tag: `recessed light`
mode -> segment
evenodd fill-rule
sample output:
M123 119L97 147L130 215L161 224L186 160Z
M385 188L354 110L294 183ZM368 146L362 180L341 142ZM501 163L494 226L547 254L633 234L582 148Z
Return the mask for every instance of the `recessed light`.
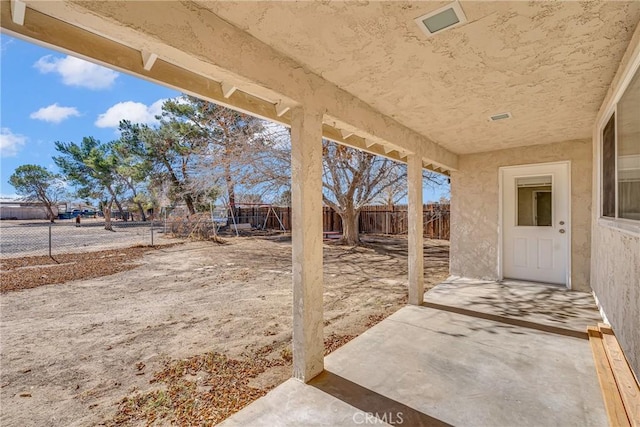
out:
M501 113L494 115L490 116L490 121L496 121L501 120L508 119L512 117L511 113L507 112L503 113Z
M457 1L424 15L419 17L414 20L425 34L430 37L447 29L450 29L466 23L466 17L459 3Z

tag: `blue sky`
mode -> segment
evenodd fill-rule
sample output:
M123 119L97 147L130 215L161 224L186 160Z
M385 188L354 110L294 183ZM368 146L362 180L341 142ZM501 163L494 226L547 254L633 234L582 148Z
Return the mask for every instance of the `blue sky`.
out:
M3 196L15 194L14 188L7 182L9 177L18 166L29 163L36 164L56 170L51 157L57 154L53 143L58 140L79 142L86 135L105 141L116 139L117 122L124 117L136 122L154 123L154 115L159 114L162 100L180 95L176 91L124 74L113 71L3 34L0 39L1 47L0 94L1 157L0 161L1 173L0 192Z
M92 136L105 142L117 138L116 129L120 119L126 119L140 123L155 124L154 115L159 114L162 100L180 95L179 92L48 49L1 34L0 39L1 48L0 57L0 193L1 197L12 196L16 193L7 180L17 167L24 164L36 164L57 171L51 157L56 155L54 141L79 142L85 136ZM443 194L448 197L448 187L436 189L426 187L424 193L425 201L436 200Z

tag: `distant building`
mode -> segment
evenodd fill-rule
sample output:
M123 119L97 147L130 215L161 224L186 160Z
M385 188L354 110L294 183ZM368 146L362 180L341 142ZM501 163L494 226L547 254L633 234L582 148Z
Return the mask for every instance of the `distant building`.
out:
M0 220L48 220L47 211L43 203L38 201L27 201L16 199L0 199ZM53 212L57 217L58 210L55 205L53 208Z

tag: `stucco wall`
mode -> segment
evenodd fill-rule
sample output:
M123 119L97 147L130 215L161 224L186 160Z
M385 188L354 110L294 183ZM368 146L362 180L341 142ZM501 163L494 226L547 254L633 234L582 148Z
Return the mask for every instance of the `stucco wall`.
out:
M593 193L592 246L591 285L602 309L612 327L637 378L640 378L640 225L636 225L629 232L616 229L612 222L598 219L600 215L600 200L598 192ZM622 88L624 79L633 72L633 61L640 56L640 26L639 24L611 84L606 98L601 105L593 131L594 163L598 169L600 163L598 152L600 130L597 124L608 118L614 104L615 96ZM598 174L594 173L593 188L599 188Z
M595 293L626 355L636 374L640 377L640 237L636 237L617 230L595 224L593 228L593 257L591 283Z
M590 140L578 140L545 145L510 149L484 153L459 156L459 170L451 174L451 256L450 271L452 275L493 280L498 279L498 271L499 167L528 164L571 160L571 201L572 289L590 291L590 253L592 149Z

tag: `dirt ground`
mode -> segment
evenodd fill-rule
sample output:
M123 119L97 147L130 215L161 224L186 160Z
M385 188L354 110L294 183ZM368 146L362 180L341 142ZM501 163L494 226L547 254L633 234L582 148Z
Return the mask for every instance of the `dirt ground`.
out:
M291 376L291 243L287 238L271 237L230 238L224 246L199 241L153 250L136 260L137 268L103 277L42 286L3 294L1 302L1 369L0 388L1 426L165 425L172 422L183 426L200 419L198 425L214 424ZM329 352L406 303L407 246L406 238L366 238L366 247L352 248L325 244L325 279L324 298L326 346ZM425 243L425 287L429 287L447 278L449 242L428 239ZM230 389L247 396L234 397L224 408L203 406L201 400L229 399ZM236 378L237 372L246 372L245 377Z
M0 293L4 293L33 288L45 285L59 284L75 280L89 279L101 277L133 269L140 265L136 263L148 252L165 248L181 243L180 242L167 245L147 246L134 246L126 248L78 253L70 253L61 255L43 256L15 257L0 260Z

